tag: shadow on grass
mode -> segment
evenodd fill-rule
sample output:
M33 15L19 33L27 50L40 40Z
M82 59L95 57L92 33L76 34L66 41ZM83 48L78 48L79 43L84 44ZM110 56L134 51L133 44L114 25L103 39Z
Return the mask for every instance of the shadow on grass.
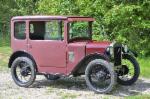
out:
M79 78L74 78L74 77L72 78L62 78L58 80L54 81L49 81L44 79L42 80L38 80L33 84L32 88L38 88L47 87L61 89L73 90L78 91L86 91L90 92L90 91L86 85L84 78L78 77ZM139 79L136 83L130 86L122 86L118 84L116 86L110 94L107 95L110 95L122 97L131 96L143 95L142 94L143 91L148 91L146 90L150 89L150 80L149 82L145 80Z

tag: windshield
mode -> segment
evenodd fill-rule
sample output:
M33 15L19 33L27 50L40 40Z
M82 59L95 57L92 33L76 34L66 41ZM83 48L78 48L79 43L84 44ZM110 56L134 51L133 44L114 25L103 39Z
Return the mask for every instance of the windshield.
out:
M87 39L90 40L91 38L92 23L91 25L92 22L79 21L80 22L77 21L75 22L70 22L69 25L69 40L79 40L77 39L83 40Z

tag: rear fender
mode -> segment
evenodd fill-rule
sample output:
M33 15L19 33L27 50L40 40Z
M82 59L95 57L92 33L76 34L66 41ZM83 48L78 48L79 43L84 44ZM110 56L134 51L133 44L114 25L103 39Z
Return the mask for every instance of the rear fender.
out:
M36 70L37 70L37 66L35 61L33 57L31 57L33 56L24 51L17 51L15 52L10 56L8 64L8 68L11 68L11 66L13 62L17 57L21 57L22 56L30 58L34 63L35 65Z

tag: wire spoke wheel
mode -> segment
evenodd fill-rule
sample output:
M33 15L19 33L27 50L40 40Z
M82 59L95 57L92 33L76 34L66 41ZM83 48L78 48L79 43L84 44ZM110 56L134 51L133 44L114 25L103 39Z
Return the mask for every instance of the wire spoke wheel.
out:
M95 65L91 70L89 76L90 74L90 80L94 87L99 90L99 88L102 90L109 86L109 85L111 82L110 77L111 79L110 74L107 69L107 68L101 65Z
M85 76L86 82L90 89L94 90L95 92L102 93L107 93L111 91L114 85L115 81L115 75L113 71L112 65L111 65L106 61L100 59L96 59L96 60L91 61L88 65L85 72Z
M12 77L16 84L22 87L27 87L31 85L34 81L36 77L36 73L33 62L32 60L26 57L19 57L15 59L12 65L11 70Z
M130 55L126 54L123 54L122 63L122 67L119 71L118 75L117 82L122 85L131 85L135 82L136 82L139 76L140 72L140 68L138 63L134 57Z
M133 64L129 61L131 60L126 59L122 59L122 69L121 67L122 71L122 75L118 77L120 78L120 79L125 81L128 80L132 79L134 75L135 72Z
M26 83L30 80L31 76L31 72L32 74L31 69L29 65L29 64L23 61L22 61L19 63L18 64L16 67L15 71L14 72L16 76L16 78L17 78L19 82L24 83Z

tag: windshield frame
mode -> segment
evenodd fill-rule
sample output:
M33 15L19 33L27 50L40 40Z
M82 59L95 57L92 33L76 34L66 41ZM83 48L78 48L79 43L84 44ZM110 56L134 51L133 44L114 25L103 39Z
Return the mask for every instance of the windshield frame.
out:
M75 21L69 21L67 24L68 30L67 28L67 33L68 37L67 35L68 41L69 42L81 40L92 40L92 27L93 21L88 21L82 20L78 21L79 20ZM88 33L86 34L89 34L89 37L77 37L70 39L70 31L69 33L70 29L70 23L72 23L73 22L87 22L88 24Z

